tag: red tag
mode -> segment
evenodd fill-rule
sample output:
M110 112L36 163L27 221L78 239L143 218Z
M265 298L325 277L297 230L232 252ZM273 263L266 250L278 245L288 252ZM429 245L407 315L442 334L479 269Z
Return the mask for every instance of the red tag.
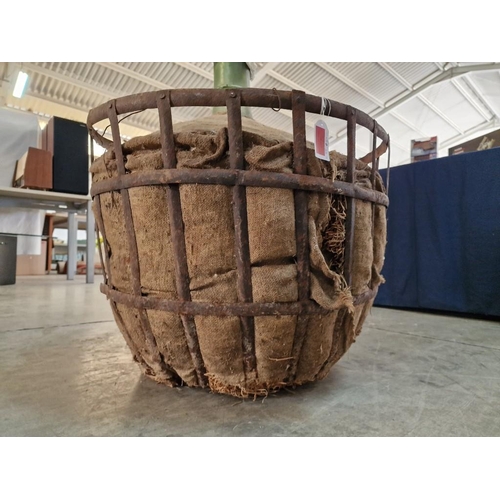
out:
M324 160L329 161L329 137L328 128L325 122L319 119L315 125L315 156L320 159Z

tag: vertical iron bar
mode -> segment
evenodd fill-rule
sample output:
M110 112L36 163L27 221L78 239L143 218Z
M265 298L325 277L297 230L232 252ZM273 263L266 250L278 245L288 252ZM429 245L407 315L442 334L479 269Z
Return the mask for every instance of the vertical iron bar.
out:
M378 170L378 160L376 148L377 146L377 124L374 120L373 126L372 149L372 159L371 161L372 165L371 178L372 190L375 191L376 189L376 174ZM372 222L371 231L373 250L375 245L375 218L376 208L374 203L372 203L371 206ZM374 269L372 265L371 279L369 287L373 290Z
M377 125L375 121L374 122L373 134L372 145L372 168L371 177L372 189L375 190L375 184L377 168L378 167L376 146L377 140L377 134L376 136L377 129Z
M353 252L354 238L355 216L356 200L351 197L347 197L347 205L345 227L344 271L344 276L347 284L350 288L352 285L352 270ZM356 110L349 106L347 113L347 166L346 181L355 185L356 179L355 159L356 151Z
M128 189L122 189L120 190L130 255L130 265L131 269L133 293L138 296L142 296L140 277L140 271L137 244ZM167 378L173 378L176 376L166 364L158 349L155 337L152 332L148 316L145 309L139 308L138 310L140 322L153 360L158 366L163 375ZM110 122L118 174L119 176L127 174L126 173L116 108L116 101L114 100L109 104L108 113L108 117Z
M252 302L253 298L249 243L246 190L245 186L236 185L232 188L233 198L233 211L235 235L235 254L237 273L237 289L239 302ZM228 90L226 100L228 120L228 132L229 146L230 168L237 170L244 170L244 164L241 111L241 94L236 90ZM242 330L242 343L245 377L250 372L256 372L255 341L255 334L254 317L239 317Z
M180 193L180 185L168 184L166 188L166 193L171 233L172 248L174 255L176 288L179 299L185 301L191 301L189 272L186 252ZM169 169L176 169L176 158L171 109L170 92L160 91L157 95L157 105L159 114L162 157L164 168ZM193 316L181 315L181 319L185 331L186 341L198 379L198 383L203 387L207 387L206 371L200 349L196 327Z
M387 155L388 153L387 160L387 165L386 184L386 188L387 196L389 196L389 189L390 169L390 137L388 138L387 147Z
M128 243L131 258L130 260L133 294L141 296L140 273L137 245L135 235L129 194L127 189L120 189ZM109 104L108 115L112 131L113 143L116 161L118 177L126 174L122 147L116 110L115 100Z
M297 190L294 192L295 198L295 215L296 229L299 295L299 301L306 301L309 297L309 265L308 230L308 209L307 204L308 200L306 191ZM292 91L292 109L293 131L293 163L294 173L302 175L307 175L307 158L306 135L305 110L305 94L300 91Z
M308 196L306 191L300 190L294 190L295 217L296 249L298 294L299 301L303 302L309 299L310 278L309 259L308 224ZM307 175L308 166L306 138L305 105L305 92L293 90L292 95L293 148L293 166L295 174ZM292 351L292 357L290 378L295 379L300 355L307 331L308 317L304 315L298 315Z

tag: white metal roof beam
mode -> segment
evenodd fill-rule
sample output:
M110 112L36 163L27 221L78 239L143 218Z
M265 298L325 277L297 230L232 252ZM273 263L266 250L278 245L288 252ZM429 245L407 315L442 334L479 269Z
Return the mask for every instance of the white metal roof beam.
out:
M174 87L168 85L158 80L153 79L149 77L145 76L138 72L125 67L119 64L115 63L106 63L96 63L107 68L118 72L128 77L149 85L158 89L174 89ZM181 121L189 120L192 119L192 116L188 116L180 110L184 108L177 108L177 110L181 116ZM201 72L204 71L199 68ZM184 64L183 62L178 64ZM190 65L194 67L196 66Z
M469 94L469 92L459 80L459 78L455 78L457 79L452 80L453 85L457 88L464 97L481 115L487 121L491 119L495 115L494 111L493 114L490 109L486 106L478 99L483 105L479 105L477 101ZM465 75L464 74L463 78L469 81L469 76Z
M493 116L499 117L498 113L495 110L487 98L480 90L472 79L470 75L463 75L462 77L465 81L467 86L471 88L474 94L484 105L491 114Z
M94 93L99 94L110 99L118 97L117 93L101 87L97 87L72 77L67 76L61 73L30 63L23 63L23 67L37 73L51 78L58 81L81 88Z
M95 63L101 66L116 72L120 73L125 76L142 82L156 88L161 89L171 89L174 88L164 83L154 79L148 77L128 68L127 68L120 64L112 62L99 62Z
M486 132L493 129L497 128L500 124L500 120L495 116L488 121L480 124L464 132L464 134L453 137L444 142L440 146L438 143L439 149L451 147L459 141L463 142L473 138L480 132Z
M262 66L256 74L251 82L252 83L252 87L256 88L265 77L268 76L269 72L270 71L274 69L279 63L280 62L268 62Z
M428 98L422 95L418 95L417 98L425 104L436 114L449 124L454 129L462 135L465 131L460 127L451 119L431 102Z
M323 62L316 62L315 64L321 68L358 93L371 101L379 107L382 108L384 107L384 103L377 98L372 94L365 89L354 82L337 70L333 68L329 65Z
M463 134L463 130L454 122L440 110L428 99L424 96L419 93L414 95L413 97L417 97L428 107L436 114L445 121L457 131ZM413 89L410 83L388 64L384 62L379 62L378 64L402 84L410 91L410 95ZM444 74L444 72L441 68L439 73Z
M47 68L30 63L23 63L23 67L46 77L51 78L58 82L60 82L97 94L101 95L109 99L114 99L121 96L120 94L102 87L97 87L82 81ZM152 114L146 109L141 121L134 118L128 120L131 126L144 130L150 131L153 129L146 123L149 118L147 113ZM42 97L51 102L67 104L69 103L65 100L60 98L58 99L51 98L41 93L38 97ZM75 109L79 109L77 107L73 106Z
M58 73L31 63L23 63L23 67L29 70L53 79L88 91L97 94L101 95L109 99L113 99L119 97L119 95L106 89L103 89L99 87L95 87L79 80ZM151 128L142 123L136 119L132 119L128 122L133 126L144 130L151 131ZM65 100L50 98L44 95L39 95L37 96L52 102L56 102L67 104ZM73 105L76 109L80 109L74 106Z
M388 73L397 80L410 91L413 90L411 86L408 81L386 62L377 62L377 64L381 67ZM440 73L441 75L442 71L440 68Z
M444 71L439 70L418 82L412 87L412 90L406 90L398 96L386 103L386 107L372 117L375 119L388 113L405 102L420 94L429 87L437 83L458 77L459 76L478 71L491 71L500 69L500 63L487 63L489 64L463 66L455 68L451 68ZM387 63L378 63L382 65ZM400 74L399 78L403 78Z
M488 112L491 110L485 111L484 108L488 109L481 101L478 96L474 94L475 98L471 96L467 90L463 86L460 82L458 78L450 80L453 85L461 94L476 110L487 121L491 119L494 113ZM437 62L435 62L439 69L443 71L447 68L444 66ZM458 63L448 63L455 67L456 67ZM463 78L469 78L465 74ZM478 100L482 105L477 102Z
M404 86L408 89L408 93L413 90L409 82L405 79L388 64L384 62L378 62L379 65L390 74ZM396 111L392 110L390 114L407 126L421 135L423 138L426 134L413 124L407 120L398 113ZM439 69L442 71L442 68Z
M273 70L268 70L268 75L286 85L292 89L300 90L306 93L312 94L311 93L308 89L307 89L290 80L286 77L280 74Z
M175 62L175 64L188 70L197 74L210 81L213 81L213 74L189 62Z
M465 75L462 77L464 81L465 79L465 84L472 89L472 91L477 97L484 105L489 112L494 116L500 118L500 117L485 95L478 88L476 84L469 75Z
M365 97L370 100L380 108L383 109L385 104L363 88L361 87L341 73L325 63L321 62L316 64L322 68L336 78L344 83L357 92ZM416 132L424 136L425 134L412 124L394 111L390 113L401 122Z
M486 97L480 90L471 78L469 74L465 74L455 80L453 80L458 82L459 78L465 81L466 86L468 86L477 100L487 109L491 116L485 118L489 120L494 116L498 116L498 114L493 107ZM461 67L455 62L450 62L449 65L455 68Z
M392 116L412 130L418 133L421 137L425 137L427 135L426 134L412 123L398 113L394 111L390 113Z

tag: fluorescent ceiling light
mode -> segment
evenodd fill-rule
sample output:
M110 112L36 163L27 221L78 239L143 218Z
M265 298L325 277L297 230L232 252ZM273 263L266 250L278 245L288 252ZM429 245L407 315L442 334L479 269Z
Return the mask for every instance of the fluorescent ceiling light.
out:
M20 71L19 72L13 93L13 96L17 98L21 98L23 96L27 82L28 78L28 74L24 72Z

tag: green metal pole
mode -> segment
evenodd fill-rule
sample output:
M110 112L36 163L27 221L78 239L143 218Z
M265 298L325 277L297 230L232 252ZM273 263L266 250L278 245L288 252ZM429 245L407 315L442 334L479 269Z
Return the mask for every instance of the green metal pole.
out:
M214 88L218 89L239 88L246 88L250 87L250 70L246 63L242 62L214 62ZM226 107L214 107L213 114L226 113ZM250 108L242 107L242 116L251 118Z

